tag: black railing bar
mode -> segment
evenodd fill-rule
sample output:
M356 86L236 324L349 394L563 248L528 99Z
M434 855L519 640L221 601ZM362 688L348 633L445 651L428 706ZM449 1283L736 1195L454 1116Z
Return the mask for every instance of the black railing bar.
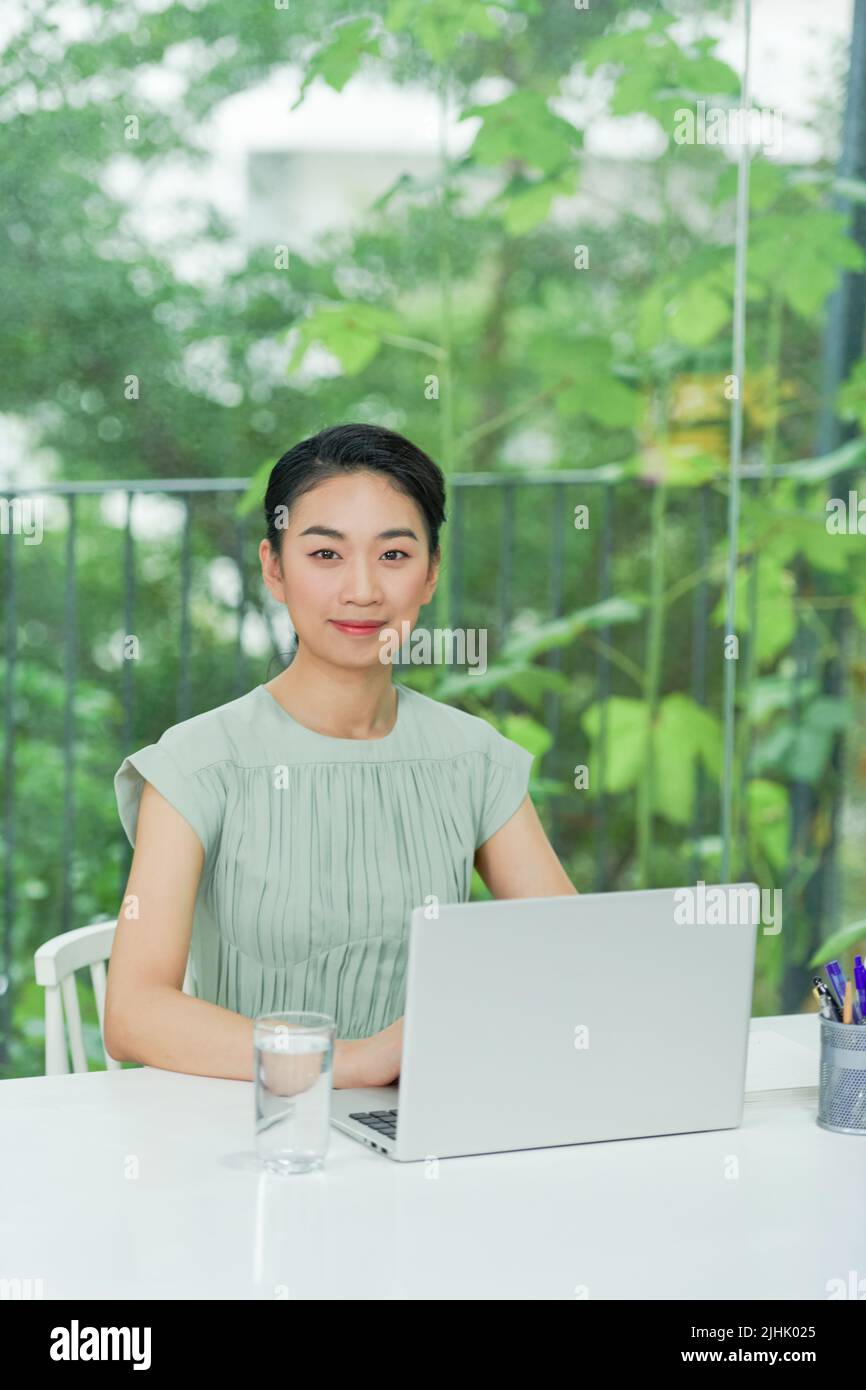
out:
M463 588L462 584L463 574L463 507L455 496L449 522L451 537L449 549L447 581L448 587L448 623L451 628L459 627L463 600Z
M184 500L184 521L181 544L180 641L180 655L177 699L178 721L182 722L189 717L192 706L191 677L191 648L192 638L190 618L191 579L192 573L192 514L191 501L188 495Z
M514 509L515 486L509 481L502 494L502 516L500 546L499 605L499 640L503 646L507 643L511 623L512 611L511 587L513 555ZM500 716L505 712L509 703L506 697L506 691L501 685L494 693L494 711Z
M245 656L243 648L243 630L248 600L247 578L244 563L245 537L245 517L234 517L235 558L240 588L237 616L236 653L235 688L236 696L240 697L245 692Z
M694 591L692 601L691 694L696 703L702 706L706 705L707 669L707 633L709 617L709 585L705 571ZM691 868L692 878L697 882L701 869L701 857L697 848L703 825L703 808L706 781L702 762L698 761L695 777L695 796L691 830L692 844ZM702 563L710 545L709 489L705 486L698 489L698 522L695 549L695 557L698 564Z
M74 496L70 497L68 505L68 525L66 555L66 593L65 614L66 636L64 723L64 810L62 894L62 930L67 933L73 926L73 895L72 870L75 846L75 714L77 659L77 580L76 557L77 514Z
M8 1060L8 1049L11 1032L12 1000L12 926L15 910L15 889L14 860L16 827L15 804L15 686L18 639L17 580L15 562L15 547L11 544L6 547L5 570L5 631L4 636L6 667L3 716L4 728L4 825L3 848L4 877L3 951L0 963L0 1062L5 1066Z
M555 620L563 616L565 528L567 521L564 490L562 485L551 494L550 528L553 540L549 575L551 616ZM561 700L560 692L546 691L544 699L546 725L552 736L551 746L542 762L550 772L560 726ZM559 820L558 809L558 798L554 797L550 803L550 829L552 842L557 845ZM562 662L561 648L555 647L546 654L546 663L552 670L560 670Z
M115 492L165 493L247 491L252 478L182 478L176 479L112 480L47 484L41 487L0 487L0 497L9 498L28 496L63 496L73 494L105 494ZM611 465L603 465L595 469L498 472L453 474L447 480L448 486L463 487L506 486L512 484L548 486L562 484L591 482L611 485L622 482L642 484L644 480L637 474L611 474ZM802 462L788 465L743 464L739 470L739 477L748 479L799 476ZM726 480L727 474L720 471L717 481Z
M124 585L123 590L123 640L124 646L121 679L122 717L122 748L129 749L133 748L134 702L134 676L137 654L129 650L129 644L134 637L135 573L135 544L132 526L134 494L128 491L126 499L126 513L123 556ZM120 869L119 898L123 901L133 852L130 846L124 846Z
M596 667L596 697L600 706L600 719L597 764L591 768L591 777L598 777L597 796L594 803L595 875L594 889L599 893L608 889L608 802L606 793L608 741L608 702L610 694L610 662L608 654L611 643L611 625L605 625L600 632L601 645L598 649ZM604 602L611 597L614 489L610 488L603 493L602 525L598 558L598 585L599 601Z
M246 491L252 479L190 478L186 479L134 480L72 482L25 488L0 488L0 497L30 496L60 496L72 494L104 494L116 492L159 493Z

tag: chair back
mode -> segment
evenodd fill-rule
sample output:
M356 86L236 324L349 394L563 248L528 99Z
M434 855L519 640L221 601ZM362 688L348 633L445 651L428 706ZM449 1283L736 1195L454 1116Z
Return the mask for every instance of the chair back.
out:
M120 1070L123 1064L107 1052L104 1041L104 1011L106 987L106 963L110 957L117 919L96 922L61 934L42 944L34 954L36 982L45 988L45 1075L68 1074L70 1053L73 1073L88 1071L77 990L76 971L89 967L97 1007L102 1050L107 1070ZM192 994L191 967L188 959L183 986L183 993Z

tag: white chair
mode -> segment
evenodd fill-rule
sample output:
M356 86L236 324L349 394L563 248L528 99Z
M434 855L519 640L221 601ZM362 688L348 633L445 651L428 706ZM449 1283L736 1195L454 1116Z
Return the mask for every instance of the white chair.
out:
M104 1009L106 986L106 962L110 956L117 919L96 922L61 934L42 944L34 954L36 982L45 988L45 1075L56 1075L69 1073L68 1042L74 1073L88 1072L75 975L77 970L89 965L97 1007L102 1048L107 1070L120 1070L123 1064L108 1054L104 1042ZM188 959L183 986L183 993L192 994L190 964Z

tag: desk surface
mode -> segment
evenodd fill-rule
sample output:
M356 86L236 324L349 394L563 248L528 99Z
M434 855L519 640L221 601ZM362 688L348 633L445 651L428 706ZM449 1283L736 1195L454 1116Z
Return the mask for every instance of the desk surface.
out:
M41 1279L45 1298L270 1299L276 1298L545 1299L827 1298L827 1280L866 1276L866 1138L825 1133L816 1123L817 1091L812 1085L748 1094L739 1129L441 1160L434 1177L425 1163L397 1164L333 1129L323 1172L286 1178L260 1173L254 1163L252 1083L203 1078L146 1068L0 1082L0 1279ZM808 1015L752 1020L753 1038L767 1030L810 1046L817 1060L817 1017Z

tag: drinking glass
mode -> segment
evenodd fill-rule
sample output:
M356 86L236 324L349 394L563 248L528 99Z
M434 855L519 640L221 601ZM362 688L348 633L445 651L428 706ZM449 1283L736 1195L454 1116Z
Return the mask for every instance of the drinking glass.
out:
M323 1168L328 1145L336 1020L319 1012L271 1012L254 1018L254 1058L256 1153L265 1170L283 1174L303 1173Z

